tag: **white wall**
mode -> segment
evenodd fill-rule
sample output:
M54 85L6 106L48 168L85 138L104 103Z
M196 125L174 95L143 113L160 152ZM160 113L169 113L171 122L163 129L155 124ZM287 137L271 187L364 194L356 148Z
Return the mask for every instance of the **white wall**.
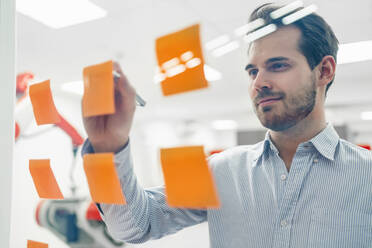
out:
M1 198L0 211L0 247L9 247L9 237L11 221L10 215L11 211L11 201L12 193L11 188L12 180L13 158L14 130L14 111L15 89L15 15L15 2L11 0L0 0L0 114L0 152L1 162L0 185L0 194Z

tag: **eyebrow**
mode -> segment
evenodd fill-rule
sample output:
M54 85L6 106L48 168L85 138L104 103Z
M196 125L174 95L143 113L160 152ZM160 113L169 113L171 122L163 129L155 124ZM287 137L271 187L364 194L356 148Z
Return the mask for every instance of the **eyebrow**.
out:
M269 58L269 59L265 61L265 65L267 65L274 62L283 61L288 61L289 59L285 57L279 56L281 57L277 57ZM247 66L246 64L245 70L247 71L249 69L257 67L253 64L248 64Z

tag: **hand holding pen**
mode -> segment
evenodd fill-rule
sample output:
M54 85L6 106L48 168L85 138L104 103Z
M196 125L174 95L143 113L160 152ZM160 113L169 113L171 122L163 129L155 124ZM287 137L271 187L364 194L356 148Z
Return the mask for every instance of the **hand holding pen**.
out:
M144 107L146 104L145 100L142 99L144 98L141 98L136 92L136 105L139 106ZM120 78L120 74L118 72L114 71L113 72L115 82Z
M136 94L136 92L122 71L118 63L114 62L113 66L113 70L115 85L115 114L88 117L84 117L83 120L85 129L88 135L88 138L96 153L105 152L111 152L116 153L129 141L129 135L136 107L136 105L143 106L147 103L142 98Z

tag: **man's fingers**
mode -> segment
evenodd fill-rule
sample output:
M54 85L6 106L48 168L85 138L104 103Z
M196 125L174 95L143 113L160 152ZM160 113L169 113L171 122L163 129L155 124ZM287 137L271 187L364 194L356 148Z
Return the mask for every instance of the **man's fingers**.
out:
M134 97L133 98L134 100L135 96L135 93L136 95L134 88L130 85L129 81L122 71L120 66L119 63L115 62L113 62L113 68L116 73L119 74L120 77L116 79L115 88L115 89L119 91L121 95L129 97L128 96Z

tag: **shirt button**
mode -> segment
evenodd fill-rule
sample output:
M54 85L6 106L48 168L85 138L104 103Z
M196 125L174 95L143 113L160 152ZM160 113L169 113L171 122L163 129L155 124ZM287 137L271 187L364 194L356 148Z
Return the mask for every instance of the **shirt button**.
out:
M287 221L286 220L282 220L280 223L281 227L283 227L287 226Z
M283 173L280 177L282 181L286 180L287 178L288 177L284 174Z
M318 159L314 159L314 163L318 163L320 161Z

